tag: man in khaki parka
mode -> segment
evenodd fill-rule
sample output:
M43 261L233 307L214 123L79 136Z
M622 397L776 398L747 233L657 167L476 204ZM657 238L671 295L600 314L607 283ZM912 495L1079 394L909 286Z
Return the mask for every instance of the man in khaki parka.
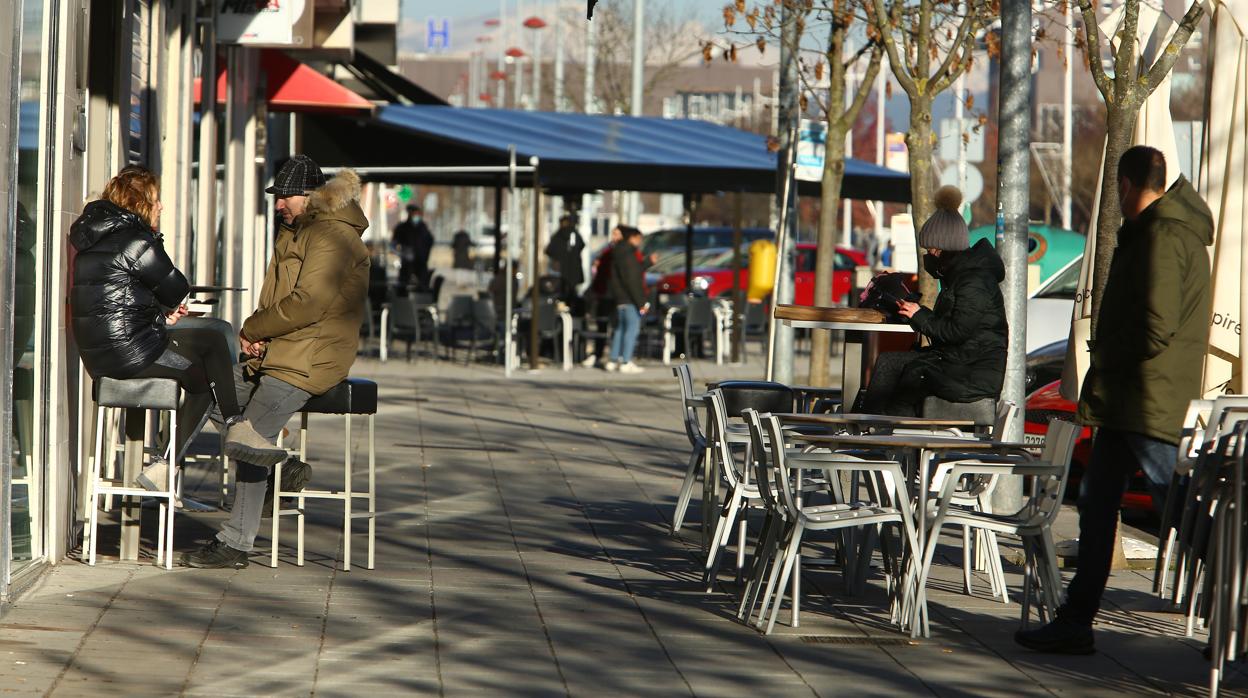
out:
M262 288L257 310L243 323L239 345L250 360L236 367L235 384L244 415L261 435L272 444L288 421L312 397L326 392L345 379L355 358L367 295L370 257L360 236L369 225L359 205L360 179L347 169L328 181L312 159L297 154L281 168L268 192L275 195L283 222ZM245 568L259 528L267 487L267 477L274 464L239 462L232 513L213 542L182 558L184 565L202 568Z
M1092 360L1082 388L1078 414L1079 422L1098 429L1082 482L1079 500L1080 532L1077 571L1054 621L1037 630L1017 632L1016 642L1039 652L1085 655L1094 651L1092 625L1109 577L1121 500L1130 479L1138 469L1144 472L1157 507L1163 506L1174 472L1185 411L1190 401L1200 397L1203 362L1208 342L1211 314L1210 262L1207 247L1213 243L1212 213L1189 182L1182 177L1166 190L1166 163L1160 151L1142 145L1129 148L1119 160L1119 197L1124 218L1098 314L1096 337L1089 345Z

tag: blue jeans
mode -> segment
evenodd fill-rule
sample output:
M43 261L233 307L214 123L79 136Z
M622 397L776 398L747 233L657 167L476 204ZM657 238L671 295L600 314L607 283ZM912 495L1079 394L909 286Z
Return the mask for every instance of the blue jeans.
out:
M630 304L617 306L617 323L612 342L611 361L619 363L627 363L632 361L637 340L640 332L641 316L637 307Z
M1066 600L1057 613L1060 618L1090 626L1098 610L1110 573L1121 501L1131 478L1137 470L1143 470L1156 506L1164 506L1165 498L1173 477L1177 456L1177 446L1132 432L1101 428L1096 434L1090 458L1083 475L1078 503L1080 526L1077 571L1069 586Z

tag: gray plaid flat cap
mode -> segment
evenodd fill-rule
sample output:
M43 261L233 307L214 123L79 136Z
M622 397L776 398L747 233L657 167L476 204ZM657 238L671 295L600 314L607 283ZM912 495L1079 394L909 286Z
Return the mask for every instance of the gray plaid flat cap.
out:
M281 168L275 177L274 184L266 189L267 193L280 197L304 195L322 186L326 182L326 177L319 167L312 159L305 155L299 154L291 157Z

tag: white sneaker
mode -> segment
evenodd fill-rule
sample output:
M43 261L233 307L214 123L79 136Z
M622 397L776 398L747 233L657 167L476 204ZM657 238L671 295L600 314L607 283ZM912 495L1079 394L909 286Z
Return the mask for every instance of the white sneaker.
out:
M597 355L590 355L585 359L581 362L581 366L587 368L592 368L596 365L597 361Z
M630 361L619 366L618 369L620 373L635 374L644 372L646 370Z
M619 370L620 366L617 362L609 360L604 366L604 369L609 372L614 372Z

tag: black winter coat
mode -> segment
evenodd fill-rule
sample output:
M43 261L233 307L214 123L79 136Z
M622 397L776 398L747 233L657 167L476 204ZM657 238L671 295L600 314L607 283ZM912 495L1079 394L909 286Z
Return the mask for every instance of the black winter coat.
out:
M947 261L941 276L942 289L932 310L924 308L918 311L911 320L912 327L931 339L931 345L923 350L924 355L907 367L906 371L922 371L922 386L929 394L951 402L969 402L984 398L998 399L1003 385L1008 343L1008 324L1005 317L1003 296L999 285L1005 278L1003 262L987 240L980 240L974 247L959 253Z
M608 285L610 295L617 305L634 305L640 309L646 302L644 279L644 268L637 258L637 248L626 241L622 241L613 248L610 259L611 267Z
M69 240L77 253L73 263L70 301L73 333L85 368L94 377L129 378L157 360L168 344L164 315L180 304L189 292L189 284L167 255L160 237L139 216L108 201L98 200L87 204L82 214L71 226Z

